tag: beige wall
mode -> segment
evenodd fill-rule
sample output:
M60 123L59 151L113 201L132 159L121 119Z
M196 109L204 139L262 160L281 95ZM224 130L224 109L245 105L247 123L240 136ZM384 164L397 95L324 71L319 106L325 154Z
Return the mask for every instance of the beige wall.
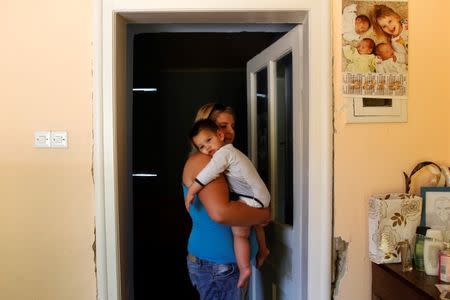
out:
M334 70L335 94L334 104L335 122L335 153L334 234L349 242L347 261L347 270L342 282L338 299L370 299L371 279L368 249L367 200L371 194L386 192L404 191L403 171L409 173L418 161L431 160L444 163L450 166L449 132L450 128L449 116L450 106L450 35L447 24L447 16L450 9L450 2L446 0L433 0L427 1L409 0L409 80L408 123L345 124L345 111L340 82L341 56L339 26L341 10L340 1L333 1L334 27L333 39L335 62Z
M7 0L1 2L2 14L2 39L0 51L1 120L0 133L1 140L0 155L0 299L58 299L91 300L96 298L95 266L92 245L94 241L95 209L92 174L92 74L93 0L71 1L19 1ZM69 137L69 147L65 149L33 149L33 135L35 130L67 130Z

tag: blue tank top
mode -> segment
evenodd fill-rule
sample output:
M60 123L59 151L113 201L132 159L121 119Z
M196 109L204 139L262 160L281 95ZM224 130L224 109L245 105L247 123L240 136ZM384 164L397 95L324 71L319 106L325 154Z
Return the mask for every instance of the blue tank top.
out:
M225 225L214 222L209 216L204 206L203 206L196 194L194 202L190 207L190 214L192 221L192 228L188 242L188 252L193 255L203 259L218 263L226 264L227 263L235 263L236 259L234 253L232 232L230 226ZM250 257L253 260L258 250L258 246L254 230L252 230L249 238L251 251ZM187 194L188 188L183 183L183 192L185 196Z

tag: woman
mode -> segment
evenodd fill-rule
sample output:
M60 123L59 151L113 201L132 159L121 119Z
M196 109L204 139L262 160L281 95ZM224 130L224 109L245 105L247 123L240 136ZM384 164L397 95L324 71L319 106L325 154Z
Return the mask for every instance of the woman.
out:
M189 211L193 224L188 243L188 252L187 263L191 281L198 291L202 300L213 299L221 299L232 300L245 299L248 288L237 288L239 274L234 253L232 232L230 226L249 226L270 222L270 209L253 208L237 201L230 201L228 197L228 187L224 176L220 176L202 189ZM227 142L233 142L235 134L234 129L234 115L231 108L218 104L208 104L199 109L195 121L208 118L214 121L223 131ZM206 165L210 161L210 156L197 152L193 152L186 161L183 173L183 191L187 193L187 187L191 185L197 175ZM251 257L254 258L257 252L257 244L254 232L250 235Z

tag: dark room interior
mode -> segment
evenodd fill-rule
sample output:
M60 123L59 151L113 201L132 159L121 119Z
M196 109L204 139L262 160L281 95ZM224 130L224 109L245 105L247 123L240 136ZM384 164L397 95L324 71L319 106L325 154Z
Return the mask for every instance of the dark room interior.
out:
M134 291L135 299L150 299L157 289L161 292L171 294L176 290L178 295L184 295L182 299L198 299L198 295L190 283L185 261L186 257L187 240L191 224L190 218L184 207L181 185L181 175L183 164L190 151L187 135L198 108L209 102L219 102L233 107L236 114L236 137L235 146L245 153L247 152L247 107L246 62L283 35L278 32L200 33L142 33L134 36L132 73L133 88L156 88L152 91L134 91L132 99L132 174L158 174L153 177L133 176L133 221Z

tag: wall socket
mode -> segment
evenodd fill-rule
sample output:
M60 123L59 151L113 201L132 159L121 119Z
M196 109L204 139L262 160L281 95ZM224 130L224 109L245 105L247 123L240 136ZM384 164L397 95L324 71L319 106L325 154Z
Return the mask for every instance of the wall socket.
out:
M52 131L51 134L51 147L54 148L67 148L68 144L67 133L66 131Z
M34 134L34 146L37 148L49 148L51 147L50 138L50 131L36 131Z
M68 146L68 140L67 131L36 131L34 134L34 147L39 148L67 148Z

